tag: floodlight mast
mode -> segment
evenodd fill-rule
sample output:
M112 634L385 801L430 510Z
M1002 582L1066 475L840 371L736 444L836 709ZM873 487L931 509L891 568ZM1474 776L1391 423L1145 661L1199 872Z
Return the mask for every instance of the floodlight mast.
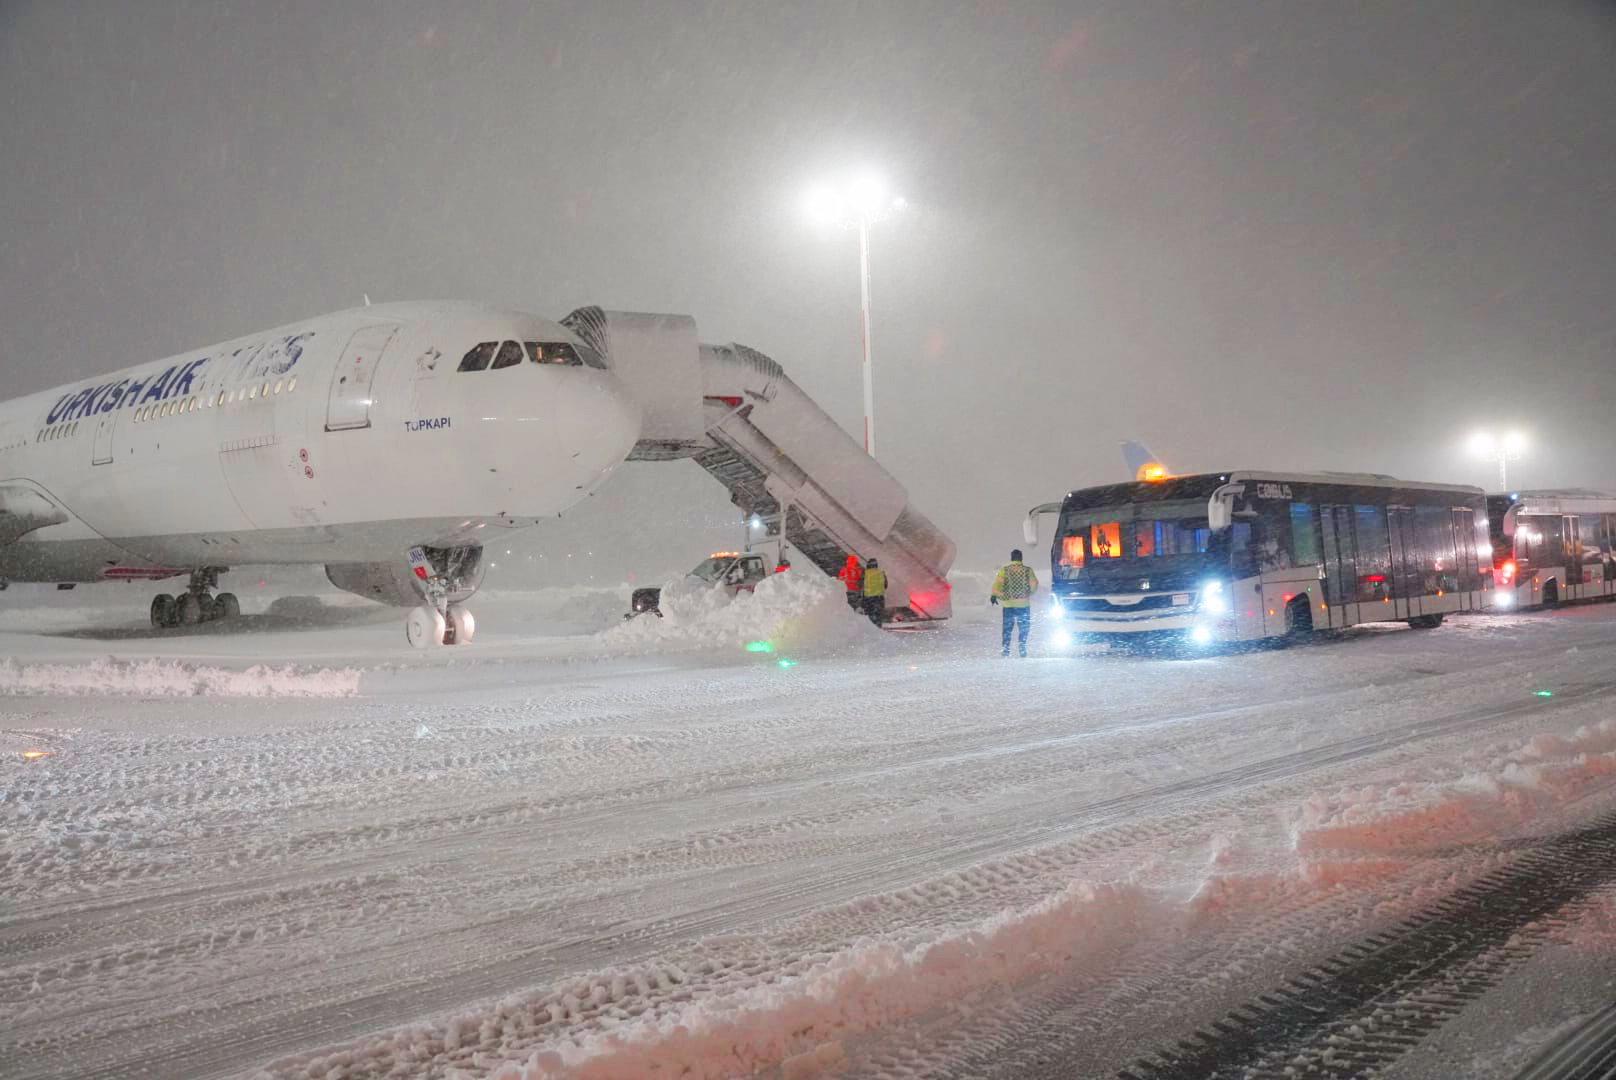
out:
M857 229L859 241L861 310L862 384L864 404L864 444L866 452L873 458L876 454L876 438L873 396L873 354L870 258L870 226L905 206L905 199L890 195L881 179L873 175L865 175L836 186L822 186L809 191L807 204L810 215L823 224L851 225Z
M1499 487L1501 492L1508 492L1507 466L1508 460L1519 460L1527 444L1525 434L1512 430L1498 437L1487 431L1478 431L1470 438L1470 448L1477 456L1496 459L1499 470Z

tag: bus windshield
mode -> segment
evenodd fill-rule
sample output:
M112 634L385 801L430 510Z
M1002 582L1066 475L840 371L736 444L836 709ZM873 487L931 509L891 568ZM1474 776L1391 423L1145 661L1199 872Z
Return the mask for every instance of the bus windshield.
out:
M1056 538L1055 573L1056 581L1072 581L1100 575L1109 567L1137 574L1141 570L1154 573L1199 572L1207 566L1211 558L1212 538L1205 500L1181 500L1070 510L1063 514Z

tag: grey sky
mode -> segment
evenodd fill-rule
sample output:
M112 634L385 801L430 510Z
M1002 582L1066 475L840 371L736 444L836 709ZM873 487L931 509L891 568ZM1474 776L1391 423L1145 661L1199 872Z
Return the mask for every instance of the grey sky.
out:
M560 316L579 304L692 313L707 340L740 340L772 355L850 431L860 422L855 240L814 230L798 214L803 187L842 166L880 165L914 207L875 238L877 385L882 457L926 513L959 539L963 566L1002 557L1028 504L1123 475L1117 441L1139 437L1181 470L1250 466L1368 469L1433 480L1489 481L1459 445L1476 424L1518 422L1538 446L1517 471L1522 483L1616 487L1616 6L1592 3L1239 0L1009 4L512 3L5 3L0 10L0 391L6 397L372 299L472 297ZM615 522L634 531L602 539L603 575L691 563L712 536L733 536L723 491L688 464L637 467L578 517L533 543L583 544Z

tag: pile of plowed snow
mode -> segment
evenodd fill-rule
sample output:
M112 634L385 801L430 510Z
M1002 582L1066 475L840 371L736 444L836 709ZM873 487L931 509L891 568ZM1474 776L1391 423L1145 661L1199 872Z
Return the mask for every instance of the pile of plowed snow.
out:
M777 652L807 653L828 651L880 636L869 620L849 609L842 585L812 569L775 574L758 584L754 591L731 594L694 579L679 579L663 586L659 603L662 617L643 615L604 632L601 639L616 653L646 653L736 649L756 641L767 642Z
M354 669L303 669L257 665L240 671L168 661L148 660L135 663L104 658L85 664L21 664L9 659L0 660L0 694L70 694L93 695L291 697L347 697L358 693L360 672Z

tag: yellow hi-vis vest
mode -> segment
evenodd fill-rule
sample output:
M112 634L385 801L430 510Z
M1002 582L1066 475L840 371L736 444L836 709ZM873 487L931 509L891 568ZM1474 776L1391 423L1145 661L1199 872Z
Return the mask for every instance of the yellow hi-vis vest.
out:
M1005 607L1028 607L1031 596L1037 587L1038 582L1030 567L1020 562L1013 562L1000 568L993 584L992 595Z
M863 595L867 597L884 597L887 583L884 571L880 567L866 568L863 579Z

